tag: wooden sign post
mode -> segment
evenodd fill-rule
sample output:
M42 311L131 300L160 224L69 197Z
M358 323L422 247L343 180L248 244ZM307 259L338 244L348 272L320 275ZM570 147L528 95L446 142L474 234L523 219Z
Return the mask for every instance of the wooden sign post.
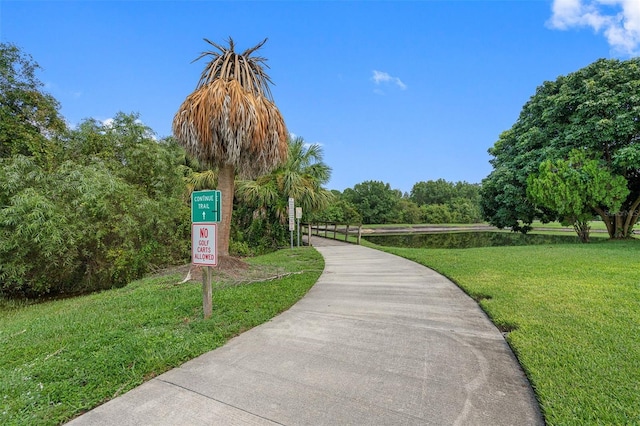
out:
M217 224L220 220L221 204L221 191L207 190L205 191L193 191L191 197L192 223L192 264L202 266L203 304L204 319L209 318L212 314L212 267L217 266L218 257L217 252Z
M205 318L209 318L212 313L212 266L217 266L217 223L192 223L192 264L203 266L202 271L203 293L203 309Z

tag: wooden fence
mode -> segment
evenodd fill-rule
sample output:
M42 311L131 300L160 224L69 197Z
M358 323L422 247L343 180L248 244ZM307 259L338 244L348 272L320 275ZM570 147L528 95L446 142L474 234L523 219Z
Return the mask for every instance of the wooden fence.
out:
M307 235L308 243L313 235L348 242L350 236L356 237L356 244L360 245L362 232L362 225L360 224L337 223L331 222L319 222L315 223L307 223L301 224L302 230L302 234Z

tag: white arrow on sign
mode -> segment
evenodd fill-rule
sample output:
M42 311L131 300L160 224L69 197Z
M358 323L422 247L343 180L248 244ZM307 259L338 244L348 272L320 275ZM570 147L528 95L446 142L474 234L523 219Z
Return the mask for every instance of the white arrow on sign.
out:
M206 218L206 213L204 210L202 213L203 220L207 219Z

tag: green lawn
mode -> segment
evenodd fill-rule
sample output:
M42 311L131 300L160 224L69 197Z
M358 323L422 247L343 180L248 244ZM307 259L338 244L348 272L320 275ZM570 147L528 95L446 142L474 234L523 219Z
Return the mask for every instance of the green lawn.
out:
M200 283L178 284L184 276L177 274L139 280L123 288L85 296L24 306L0 300L0 425L59 424L112 398L171 368L223 344L232 337L269 319L288 308L303 296L316 281L324 266L322 257L314 249L302 248L282 251L248 260L252 264L279 267L279 272L304 272L273 280L248 284L220 282L214 284L213 315L208 321L202 318L202 289Z
M438 228L445 227L457 227L461 228L468 227L472 227L484 225L490 225L484 222L482 223L473 223L451 224L368 224L362 225L363 229L369 229L392 228L403 228L426 227L434 227Z
M538 228L555 229L564 229L573 231L573 226L565 226L559 223L560 222L555 222L543 223L539 221L534 221L531 225L534 230ZM606 231L606 226L604 222L600 220L595 221L590 221L591 231Z
M507 338L532 383L548 425L613 425L640 424L640 241L602 241L583 245L530 246L448 250L380 248L426 265L449 277L479 302L481 306L501 329L511 331Z
M363 229L395 228L400 227L404 228L425 227L457 227L461 228L468 227L472 227L482 225L490 225L486 222L481 223L449 224L369 224L363 225ZM557 222L543 223L539 221L534 221L531 225L534 230L539 228L552 229L562 229L574 232L572 226L565 226ZM606 231L606 227L603 221L599 220L597 221L590 221L591 229L595 231ZM506 228L507 232L510 229Z
M203 321L200 283L177 284L183 277L177 274L140 280L124 288L81 297L25 306L0 300L0 424L58 424L132 388L150 378L220 345L231 337L265 321L292 305L315 283L323 267L322 257L314 249L294 249L248 260L256 265L281 265L283 271L308 271L276 280L250 284L218 283L214 296L213 318ZM640 424L640 269L638 265L640 241L607 241L584 245L525 246L454 250L384 249L430 266L454 280L481 304L496 324L509 332L508 339L532 383L548 424L556 425L611 424Z

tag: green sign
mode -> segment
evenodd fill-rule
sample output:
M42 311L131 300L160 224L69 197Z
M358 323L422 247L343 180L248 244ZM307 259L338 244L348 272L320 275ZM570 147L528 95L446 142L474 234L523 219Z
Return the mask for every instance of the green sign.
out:
M191 204L192 222L194 223L211 222L220 222L221 200L221 195L220 191L214 190L208 190L204 191L194 191L191 195Z

